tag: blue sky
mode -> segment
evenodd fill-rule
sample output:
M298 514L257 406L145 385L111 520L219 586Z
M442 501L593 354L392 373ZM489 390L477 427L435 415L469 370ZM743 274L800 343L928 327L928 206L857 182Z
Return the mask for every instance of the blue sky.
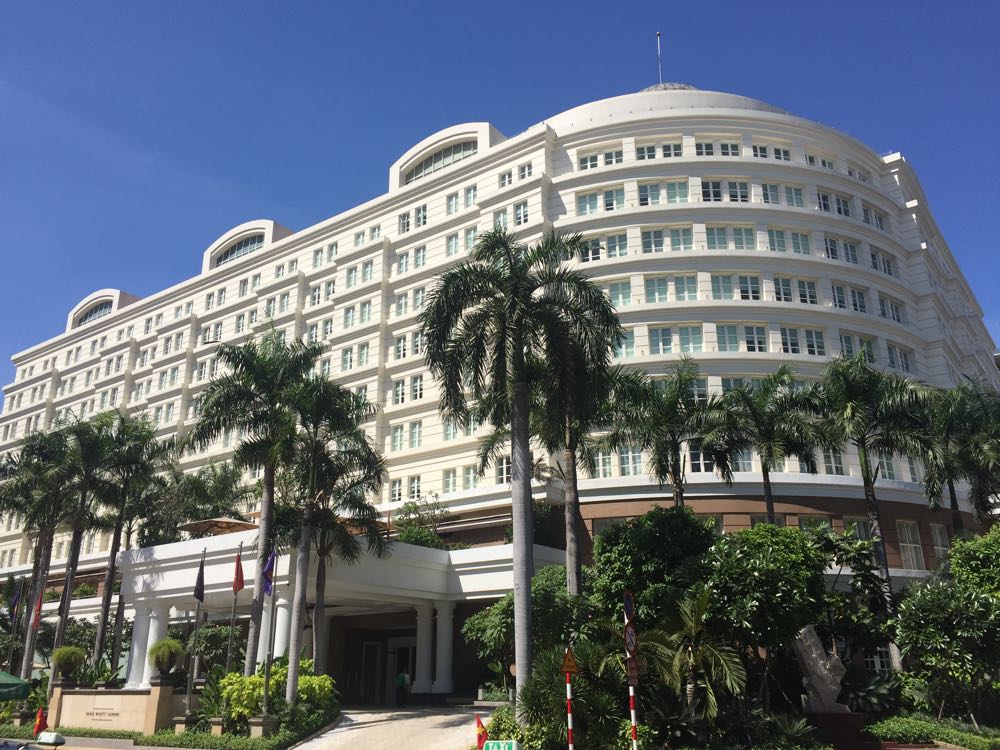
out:
M63 331L68 310L92 290L113 286L143 296L198 273L202 250L229 228L252 218L272 218L293 229L303 228L385 191L388 166L408 147L437 129L462 121L487 120L509 135L571 106L655 84L655 30L664 32L664 79L755 97L848 132L882 153L900 149L917 169L939 223L983 307L990 331L1000 341L1000 271L990 239L1000 203L1000 160L996 124L1000 116L1000 2L747 2L677 3L654 2L356 3L312 2L26 2L7 0L0 31L0 384L14 377L8 355Z

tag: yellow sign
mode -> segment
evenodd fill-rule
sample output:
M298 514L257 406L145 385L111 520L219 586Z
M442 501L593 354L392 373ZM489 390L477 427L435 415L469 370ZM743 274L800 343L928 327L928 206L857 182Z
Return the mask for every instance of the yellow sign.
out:
M572 674L577 674L579 671L574 655L571 648L567 648L562 665L561 672Z

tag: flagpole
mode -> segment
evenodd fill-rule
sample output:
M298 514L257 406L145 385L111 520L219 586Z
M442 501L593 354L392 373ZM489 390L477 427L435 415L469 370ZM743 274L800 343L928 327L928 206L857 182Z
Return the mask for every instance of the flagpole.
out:
M237 578L234 575L233 594L233 599L229 626L230 628L227 651L227 655L225 671L227 675L231 669L231 663L235 626L238 591L236 587L236 582ZM243 543L242 540L239 545L237 557L237 566L242 566L241 555Z
M266 652L265 655L264 680L262 702L262 713L265 718L268 714L269 706L269 688L271 668L271 664L273 657L273 645L276 626L276 608L277 590L276 577L277 559L275 556L272 571L271 602L271 612Z
M197 603L196 608L195 623L192 644L192 650L190 665L188 672L187 683L187 692L185 702L185 713L186 717L191 717L191 699L193 691L193 686L195 667L197 664L197 656L198 638L200 625L202 600L204 596L204 580L203 575L206 552L206 548L203 548L200 570L201 570L201 582L202 586L201 595L201 599L197 597L198 592L196 582L196 599Z

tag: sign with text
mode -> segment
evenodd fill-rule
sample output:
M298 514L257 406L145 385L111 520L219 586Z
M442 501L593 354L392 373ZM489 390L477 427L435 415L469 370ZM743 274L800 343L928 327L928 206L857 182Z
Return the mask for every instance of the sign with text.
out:
M484 746L484 750L521 750L521 746L519 742L512 740L487 740Z

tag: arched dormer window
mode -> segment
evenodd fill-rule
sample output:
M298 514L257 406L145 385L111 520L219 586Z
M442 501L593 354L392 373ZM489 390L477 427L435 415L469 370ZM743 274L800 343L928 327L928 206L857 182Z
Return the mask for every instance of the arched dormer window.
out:
M91 322L110 314L113 310L113 300L104 300L91 307L78 317L76 324L78 326Z
M424 159L412 168L406 172L404 179L405 184L409 184L414 181L433 173L463 159L473 156L477 153L478 147L477 141L473 140L453 144L441 149Z
M251 236L247 237L231 246L217 257L214 265L217 267L250 253L260 248L264 242L264 234L256 234Z

